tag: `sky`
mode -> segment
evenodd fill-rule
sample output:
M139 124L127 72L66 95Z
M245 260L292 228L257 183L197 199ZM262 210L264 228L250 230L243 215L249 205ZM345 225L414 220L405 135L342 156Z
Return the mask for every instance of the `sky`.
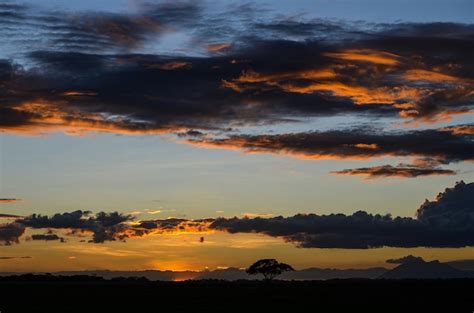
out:
M315 267L354 268L389 265L385 260L411 254L427 259L454 260L474 258L473 182L474 138L473 112L474 98L474 6L472 1L333 0L303 1L153 1L115 0L93 1L0 1L0 183L0 271L43 271L105 269L141 270L145 269L198 270L221 267L245 267L260 258L274 257L298 268Z

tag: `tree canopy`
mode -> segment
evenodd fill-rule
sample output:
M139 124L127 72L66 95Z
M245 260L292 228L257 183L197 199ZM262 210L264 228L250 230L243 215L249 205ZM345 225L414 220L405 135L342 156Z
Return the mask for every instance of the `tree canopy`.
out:
M284 272L289 271L295 271L290 265L283 263L278 262L276 259L261 259L256 262L249 267L246 271L249 275L253 275L262 274L265 280L272 280Z

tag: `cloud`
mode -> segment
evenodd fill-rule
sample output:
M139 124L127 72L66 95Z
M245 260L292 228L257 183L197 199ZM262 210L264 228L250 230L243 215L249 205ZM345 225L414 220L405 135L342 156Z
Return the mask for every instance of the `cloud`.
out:
M212 219L192 220L174 218L140 221L134 221L135 217L132 215L123 215L122 213L114 212L109 213L101 212L94 214L88 211L78 211L59 213L49 216L35 214L15 220L20 225L36 229L66 229L70 231L66 235L75 236L83 236L91 233L92 239L88 242L97 243L101 243L108 241L124 240L128 238L141 237L149 235L163 234L192 233L199 233L209 231L208 225L212 222ZM36 234L31 236L31 240L44 240L48 241L59 240L64 243L65 239L50 232L46 234Z
M230 44L222 43L219 43L215 44L209 44L207 47L208 52L215 53L219 53L224 52L227 50L231 48L231 46Z
M120 51L138 48L168 32L182 27L199 18L200 7L196 3L174 2L176 3L154 4L150 3L138 5L137 10L128 13L92 12L63 12L57 9L53 12L41 10L36 7L24 5L15 5L3 2L0 10L2 33L7 33L18 42L24 42L27 50L30 46L48 46L52 49L72 51ZM36 32L37 36L28 36L32 31Z
M275 215L271 213L254 213L249 212L245 213L240 214L244 217L251 218L260 217L264 218L269 217L271 217Z
M402 258L390 259L386 260L386 263L393 264L401 264L417 262L424 262L424 261L422 257L418 257L411 255L407 255L409 256L400 257Z
M451 188L446 188L444 192L439 193L434 201L430 201L426 199L417 211L417 219L435 226L444 228L451 227L458 229L472 230L474 223L474 183L467 184L462 181Z
M25 232L25 227L74 230L67 235L76 235L75 231L92 233L92 238L89 242L96 243L155 235L178 234L202 234L220 231L231 233L259 233L274 237L278 237L301 248L325 248L364 249L384 247L449 247L454 248L459 247L474 246L474 183L459 182L452 188L447 188L444 192L440 193L435 201L427 201L418 209L416 218L404 217L393 217L389 215L371 214L364 211L358 211L350 215L340 214L319 215L315 214L298 214L288 217L277 216L230 218L223 217L191 220L179 218L133 221L133 217L114 212L93 214L89 212L78 211L56 214L50 217L35 214L0 227L0 238L7 244L19 241L19 237ZM54 239L50 236L38 235L39 240Z
M399 64L400 55L398 55L381 51L365 50L347 50L343 52L331 53L326 53L327 56L338 59L349 61L365 62L374 64L378 64L392 66Z
M369 179L388 177L411 178L422 176L456 175L456 171L434 167L421 167L401 164L396 166L386 165L370 167L359 168L351 169L346 169L338 171L332 171L331 174L341 175L345 175L349 176L356 175L365 176Z
M22 216L10 214L0 214L0 218L18 218L22 217Z
M359 211L351 215L337 214L324 215L308 214L300 214L290 217L256 218L252 219L246 218L218 218L211 224L211 228L222 230L232 233L262 233L270 236L279 237L300 247L307 248L350 248L363 249L387 246L392 247L461 247L474 245L474 205L474 183L467 184L460 182L439 195L435 201L426 201L417 212L417 218L399 217L393 218L389 215L370 214L363 211Z
M204 233L213 231L208 226L215 220L211 219L200 219L192 220L177 218L169 218L167 219L145 220L131 226L127 231L125 235L127 238L134 237L141 237L147 235L167 234L194 233Z
M0 127L2 131L29 135L56 132L79 135L91 132L105 132L130 135L157 134L209 130L225 130L231 127L287 122L309 117L352 115L360 117L390 117L418 123L444 121L455 115L472 113L474 62L467 51L472 51L473 25L451 24L385 24L372 27L331 22L322 20L309 22L272 20L263 22L249 21L229 31L230 40L223 41L203 25L210 25L217 30L230 23L217 19L214 24L203 23L212 19L194 2L139 5L137 12L114 14L102 12L52 15L31 13L31 8L8 7L10 32L0 27L0 33L8 38L22 36L15 26L32 27L37 34L27 46L24 57L0 61ZM150 54L136 48L147 44L150 39L177 28L184 28L198 37L205 33L203 40L218 52L199 57L188 55ZM287 37L288 32L306 34L304 39ZM49 44L34 42L35 38L40 38ZM242 36L243 29L248 28L248 36ZM17 51L18 46L7 44Z
M135 218L131 215L126 215L116 212L107 213L103 212L92 214L88 211L77 210L69 213L58 213L50 217L36 214L17 220L17 222L27 227L34 228L68 229L72 229L78 231L87 231L92 232L92 242L99 243L106 241L122 240L125 238L120 235L126 227L125 223L133 220Z
M451 132L456 135L474 135L474 125L471 125L468 124L464 125L458 125L444 128L443 130L446 131Z
M21 202L22 200L23 199L11 198L0 198L0 203L12 203Z
M193 66L192 65L192 64L188 62L168 62L168 63L152 65L150 66L152 67L156 66L155 67L165 70L173 70L184 69L188 69Z
M0 256L0 260L4 260L19 259L30 259L33 257L29 256Z
M431 129L427 130L396 131L388 132L369 128L359 129L333 130L322 132L315 131L311 132L268 135L237 135L221 138L204 137L196 139L188 139L188 143L210 148L235 149L242 150L248 153L270 153L288 155L308 159L367 159L388 156L426 158L434 159L441 163L445 163L474 160L474 147L472 136L455 134L442 130Z
M11 245L11 243L19 243L19 238L23 235L25 231L25 227L22 224L18 223L8 223L10 224L6 224L0 225L0 243L3 243L2 242L6 245Z
M58 235L54 234L33 234L31 237L32 240L37 240L50 241L54 241L58 240L62 242L64 242L65 241L63 237L59 237Z

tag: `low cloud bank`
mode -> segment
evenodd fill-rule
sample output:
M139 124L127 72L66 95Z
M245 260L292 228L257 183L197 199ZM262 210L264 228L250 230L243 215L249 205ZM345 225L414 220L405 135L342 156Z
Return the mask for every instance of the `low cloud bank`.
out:
M0 226L0 240L6 244L18 243L26 228L70 229L69 235L82 233L91 234L90 242L96 243L148 236L175 233L201 233L220 231L231 233L259 233L281 238L303 248L332 248L363 249L383 247L459 247L474 246L474 183L465 183L461 181L451 188L447 188L433 201L426 200L416 212L416 218L404 217L393 217L389 215L371 214L364 211L358 211L350 215L340 214L321 215L313 214L299 214L289 217L242 217L192 220L173 218L174 219L136 221L134 216L115 212L109 213L101 212L96 214L86 211L56 214L50 217L34 214L28 217L18 219L13 223ZM37 235L37 240L62 240L52 237L56 234ZM403 262L406 260L390 260L391 263Z

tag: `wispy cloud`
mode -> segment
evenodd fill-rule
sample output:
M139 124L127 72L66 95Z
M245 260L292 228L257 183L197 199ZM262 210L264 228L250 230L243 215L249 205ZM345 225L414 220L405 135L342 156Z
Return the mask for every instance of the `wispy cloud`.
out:
M0 260L7 260L24 259L32 259L32 257L30 256L0 256Z
M0 203L16 203L24 201L22 199L14 198L0 198Z
M340 171L332 171L331 173L336 175L351 176L365 176L369 179L382 178L387 177L412 178L422 176L430 176L451 175L455 175L456 171L441 168L437 167L423 167L415 166L407 164L402 164L395 166L387 165L361 168L338 170Z

